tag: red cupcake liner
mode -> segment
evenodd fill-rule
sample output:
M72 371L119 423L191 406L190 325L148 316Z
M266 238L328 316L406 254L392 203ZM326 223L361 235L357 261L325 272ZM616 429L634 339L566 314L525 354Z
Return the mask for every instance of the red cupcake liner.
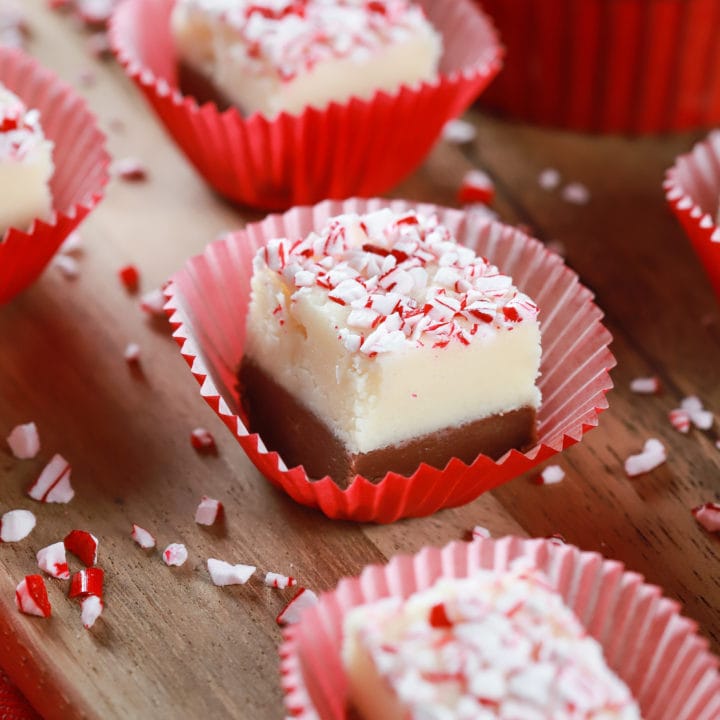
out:
M673 167L667 170L664 186L667 201L685 230L710 279L718 299L720 299L720 228L717 224L718 209L720 205L720 131L714 131L706 139L695 146L690 153L678 157Z
M44 134L55 143L53 155L55 171L50 183L53 200L53 216L48 221L37 219L28 230L10 228L0 242L0 304L8 301L31 284L42 272L64 240L82 221L100 200L107 182L110 158L105 149L105 138L83 99L68 85L59 80L55 74L39 65L34 59L17 50L0 47L0 81L21 98L28 108L38 109Z
M651 133L711 126L720 122L720 46L717 40L717 29L720 25L720 2L714 0L534 0L481 0L482 7L493 19L508 50L504 71L482 101L512 117L545 125L585 131L636 133Z
M260 472L299 503L320 509L327 517L386 523L405 517L426 516L442 508L461 505L516 476L580 440L585 431L597 425L599 413L608 406L605 395L612 386L608 370L616 364L607 346L612 338L600 321L603 314L592 301L592 293L580 284L577 275L565 266L560 258L515 229L451 209L402 201L352 199L345 201L326 201L313 207L294 208L283 215L273 215L209 245L203 254L193 258L168 283L166 309L182 354L200 385L202 396L226 424ZM267 450L260 437L246 429L236 376L243 353L253 254L272 237L303 237L340 212L368 212L388 205L399 213L414 206L423 214L435 214L461 242L477 250L513 277L517 285L539 304L543 346L540 385L544 398L538 416L538 444L528 452L510 451L497 461L481 454L470 466L454 457L443 469L422 464L411 477L390 472L377 484L359 476L344 490L329 478L310 480L302 467L288 468L277 453Z
M481 569L503 571L519 558L529 559L542 572L592 636L602 645L607 663L629 687L640 706L644 720L712 720L720 716L720 676L717 671L718 661L708 650L708 642L697 634L697 624L679 615L679 604L663 597L660 588L644 583L641 575L626 570L621 563L569 545L558 546L548 541L508 537L496 540L484 538L472 543L453 542L442 549L425 548L413 556L396 556L386 565L367 566L359 577L342 579L334 591L321 595L319 604L303 611L300 622L285 630L280 651L282 682L288 715L306 720L341 720L346 718L347 683L341 659L343 617L354 606L392 596L403 598L433 585L439 578L464 578Z
M272 209L316 202L328 197L369 196L384 193L415 169L430 150L447 121L462 113L500 70L502 52L492 25L469 0L424 0L420 2L438 31L442 33L445 45L438 80L404 87L395 93L378 92L371 100L354 99L342 104L332 103L324 110L309 107L299 115L282 114L271 120L256 113L244 119L234 107L221 113L213 102L199 106L193 97L184 97L177 88L176 54L168 22L174 0L126 0L114 14L110 34L113 49L129 76L136 82L173 138L206 181L221 194L241 204Z

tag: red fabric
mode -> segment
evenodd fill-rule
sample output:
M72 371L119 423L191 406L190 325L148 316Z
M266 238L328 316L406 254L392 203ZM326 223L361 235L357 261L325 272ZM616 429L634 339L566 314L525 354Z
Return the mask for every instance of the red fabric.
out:
M11 682L1 669L0 671L0 720L39 720L40 716L35 712L24 697Z

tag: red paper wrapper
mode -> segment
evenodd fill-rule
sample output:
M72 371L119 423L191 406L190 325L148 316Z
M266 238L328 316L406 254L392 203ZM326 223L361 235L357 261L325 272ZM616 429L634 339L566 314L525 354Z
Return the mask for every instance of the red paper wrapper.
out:
M536 123L583 131L649 133L711 126L720 122L720 74L715 71L720 62L720 45L717 41L717 29L720 24L720 4L713 0L534 0L481 0L482 6L492 17L508 50L505 70L482 101L510 116Z
M306 720L344 720L346 716L346 680L341 659L343 616L352 607L391 596L404 597L433 585L439 578L464 578L481 569L504 571L518 558L530 559L548 578L550 583L602 647L607 663L627 684L640 705L644 720L711 720L720 716L720 677L717 671L718 660L707 650L707 641L696 634L696 624L680 615L677 603L663 597L660 588L644 583L641 575L624 570L623 564L569 545L558 546L548 541L508 537L497 540L482 539L472 543L453 543L442 549L426 548L414 556L395 556L387 566L367 566L358 578L341 579L335 591L321 595L319 604L304 611L300 622L284 630L284 641L280 649L282 681L288 715Z
M53 217L48 221L36 220L28 230L10 228L0 242L0 304L6 302L30 285L41 273L64 240L82 221L102 197L104 187L108 180L108 167L110 159L104 147L105 139L83 99L69 86L59 80L52 72L43 68L33 59L19 51L0 47L0 81L23 100L27 107L40 111L40 120L45 136L55 143L53 155L56 170L50 182L53 199Z
M319 508L328 517L387 523L403 517L426 516L441 508L463 505L580 440L584 432L597 425L599 412L608 406L604 395L613 386L608 373L616 362L607 347L612 338L600 321L602 314L576 276L557 255L515 229L451 209L402 201L352 199L345 201L327 201L313 207L294 208L283 215L273 215L209 245L204 254L192 259L172 278L165 291L169 301L166 306L180 349L201 387L201 394L240 442L246 453L263 475L301 504ZM475 249L513 277L517 285L538 303L544 347L539 385L544 398L539 413L538 444L525 454L512 449L497 462L482 454L469 466L455 457L442 469L422 464L411 477L390 472L376 484L358 475L346 489L341 489L329 477L310 481L302 467L288 469L277 453L267 450L260 437L246 429L236 377L243 353L253 254L272 237L301 237L324 225L328 218L346 212L365 213L388 205L399 213L414 206L425 215L435 214L461 242Z
M128 0L118 8L111 25L111 40L115 53L131 78L137 83L173 138L208 183L231 200L251 206L274 209L315 202L327 197L370 196L385 192L418 166L439 136L446 121L462 113L499 71L502 52L491 24L469 0L420 0L429 18L444 37L444 50L438 80L413 87L405 86L392 95L381 91L368 101L355 99L342 104L332 103L325 109L307 108L301 115L282 114L271 120L257 114L244 118L235 108L220 112L212 102L199 107L194 98L183 96L177 88L177 59L168 21L174 0Z
M720 300L720 228L717 224L718 209L720 202L720 131L715 131L709 135L707 139L697 144L690 153L678 157L673 167L667 171L664 186L667 200L689 237L711 281L717 296Z

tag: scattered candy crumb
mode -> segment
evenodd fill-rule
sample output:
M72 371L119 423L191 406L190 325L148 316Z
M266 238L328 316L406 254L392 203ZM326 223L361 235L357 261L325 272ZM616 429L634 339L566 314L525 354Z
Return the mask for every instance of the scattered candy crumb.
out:
M42 471L39 477L28 489L27 494L32 498L38 501L48 503L67 503L71 501L75 494L70 482L71 472L71 465L60 454L55 454Z
M103 594L104 574L103 568L95 567L89 567L77 572L72 575L68 597L82 599L91 596L96 596L102 598Z
M91 595L82 600L81 605L81 622L86 629L90 629L102 613L104 606L102 599L95 595Z
M447 122L443 128L442 133L442 138L447 142L455 144L463 144L471 142L476 138L476 129L472 123L459 119L455 119Z
M316 605L319 601L317 595L311 590L305 588L301 588L280 613L276 618L276 622L280 625L284 625L296 623L300 620L301 614L306 608Z
M145 166L139 159L131 157L116 160L111 167L111 172L117 177L128 182L138 182L146 180L147 176L147 171Z
M681 409L686 411L689 415L691 421L695 427L701 430L709 430L714 425L714 414L705 409L701 400L695 396L688 396L681 401Z
M288 587L292 587L297 585L297 581L294 577L272 572L267 572L265 576L264 583L266 586L280 589L284 589Z
M51 607L43 578L39 575L28 575L17 585L15 595L17 607L22 613L46 618L51 616Z
M471 539L487 539L491 537L490 531L485 527L477 525L472 528L471 533Z
M70 574L66 556L65 547L63 542L59 541L43 548L37 552L36 557L39 568L54 578L66 580L70 578Z
M481 170L474 169L467 172L463 177L458 194L458 200L459 204L479 203L487 205L491 203L495 194L495 188L494 183L488 174Z
M555 545L563 545L568 543L562 534L558 533L554 533L546 538L551 543Z
M709 502L692 509L691 511L697 522L706 530L711 533L720 532L720 504L713 502Z
M200 427L193 429L190 435L191 446L197 451L212 452L216 450L216 444L213 436L207 429Z
M81 236L78 231L74 231L69 234L60 247L58 252L65 255L70 255L82 253L84 250L84 244Z
M647 377L642 377L634 378L630 383L630 388L631 392L638 394L655 395L661 393L661 384L659 378L656 376L651 376Z
M164 316L164 306L166 301L161 289L154 289L144 294L140 300L140 308L146 313L150 315L160 316Z
M220 586L224 586L238 584L245 584L256 571L256 566L241 564L233 565L227 562L213 558L207 559L207 567L213 584Z
M135 524L132 525L131 537L141 548L146 549L152 548L156 546L156 538L147 530Z
M118 276L122 284L129 293L134 293L139 289L140 274L136 266L131 264L124 266L118 270Z
M35 457L40 449L40 442L39 435L36 424L33 421L28 423L19 425L12 430L6 439L8 445L15 458L22 459L30 459Z
M182 566L186 561L188 557L188 553L184 544L178 543L172 543L167 546L163 552L163 559L167 566Z
M588 203L590 199L590 193L587 187L583 184L579 182L571 182L564 187L561 194L563 200L571 204L580 205L584 205Z
M5 512L0 519L0 542L17 542L27 537L35 527L36 523L35 515L30 511L22 509L18 509Z
M667 457L665 449L661 442L655 438L651 438L646 441L642 452L638 454L629 456L625 462L625 471L629 477L633 477L650 472L666 461Z
M66 550L77 557L88 567L95 565L97 561L98 551L98 540L94 535L87 531L75 529L71 531L64 539L64 545Z
M668 414L668 418L672 426L679 432L685 434L689 432L691 422L689 413L683 409L680 408L671 410Z
M123 354L125 361L131 364L138 363L140 359L140 355L141 353L139 344L132 342L126 346Z
M539 173L538 180L538 184L542 189L550 191L556 189L561 184L561 176L558 170L554 168L546 168Z
M215 499L205 496L203 496L196 510L195 517L195 523L202 525L209 526L214 524L223 510L223 504Z
M560 483L565 477L565 472L559 465L549 465L544 468L540 474L536 477L535 482L541 485L548 485Z
M79 265L76 259L69 255L63 254L57 254L52 262L54 266L58 268L65 278L70 279L76 279L79 275Z

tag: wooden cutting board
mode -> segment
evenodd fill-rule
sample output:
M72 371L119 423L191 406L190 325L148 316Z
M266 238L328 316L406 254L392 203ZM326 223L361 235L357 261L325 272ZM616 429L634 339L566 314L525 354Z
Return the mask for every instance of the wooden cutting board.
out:
M573 265L606 311L618 361L610 407L596 430L558 459L568 476L559 486L539 487L524 476L465 507L385 527L330 521L273 490L260 476L203 400L164 323L149 321L116 279L117 269L131 261L141 268L143 290L155 288L217 234L260 216L228 206L205 187L166 136L120 68L88 59L85 35L67 18L49 12L43 0L26 3L33 34L30 50L72 84L91 68L97 82L81 89L108 132L110 149L117 157L138 156L150 167L147 183L111 182L106 199L81 229L86 245L79 278L71 282L52 266L32 289L0 310L0 437L19 423L34 420L41 432L42 451L35 460L18 461L0 447L0 510L26 506L36 513L39 525L25 542L0 546L0 664L47 718L283 718L278 676L276 615L293 592L265 588L259 577L242 587L216 588L210 582L204 561L212 556L293 575L315 591L332 588L340 577L356 573L367 563L462 537L477 523L495 534L564 535L568 541L621 560L679 599L717 649L720 632L717 544L693 522L689 507L719 497L720 451L714 446L716 431L681 436L670 427L666 414L687 394L698 393L709 409L720 409L720 319L716 302L688 243L665 207L660 187L664 170L695 136L634 140L598 138L532 129L472 113L479 140L464 151L441 142L426 163L394 195L451 205L465 169L484 166L498 183L497 209L505 221L528 223L540 239L562 241ZM35 568L34 552L76 528L88 529L100 538L100 563L106 571L106 611L91 632L84 629L62 582L49 580L53 617L45 621L19 615L14 605L14 585ZM55 451L70 459L76 496L68 506L38 505L26 497L24 490ZM631 481L623 475L622 461L652 435L668 445L669 462L651 474ZM184 541L191 556L182 568L166 568L158 552L141 551L128 537L133 521L155 532L160 546ZM538 186L537 175L548 165L559 169L566 180L584 181L593 194L587 206L573 206ZM202 494L223 500L227 521L209 530L193 523L194 511ZM189 432L198 425L211 429L219 444L218 456L200 456L190 447ZM666 390L660 397L641 397L628 392L631 377L658 374ZM142 347L142 373L131 372L122 355L131 340Z

